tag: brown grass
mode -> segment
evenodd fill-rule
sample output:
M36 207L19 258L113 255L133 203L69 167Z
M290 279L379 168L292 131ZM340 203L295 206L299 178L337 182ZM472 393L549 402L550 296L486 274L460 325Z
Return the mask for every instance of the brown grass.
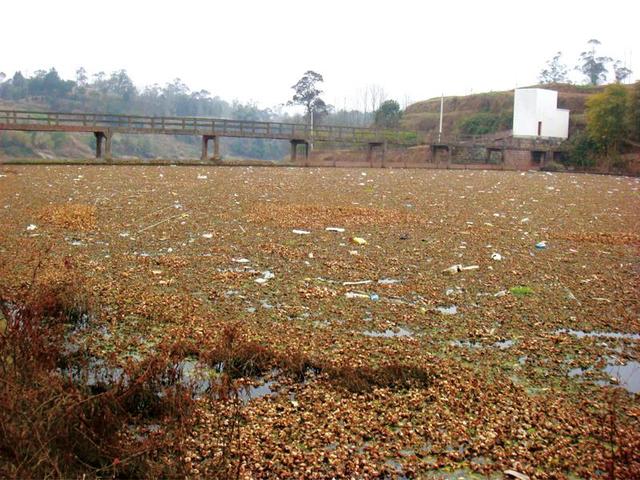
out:
M115 373L97 377L108 362L98 362L85 351L66 348L68 324L86 322L93 314L81 290L81 283L70 262L63 273L73 281L50 283L45 287L35 280L15 299L0 295L0 316L3 320L0 334L0 476L6 478L64 478L85 476L154 477L186 476L185 466L180 459L186 448L185 440L193 428L195 401L193 386L181 382L180 361L184 358L185 346L166 344L159 346L156 354L138 362L131 361ZM237 460L229 458L233 436L238 434L237 419L220 423L218 431L222 453L212 471L227 479L237 470ZM151 421L160 427L156 434L147 434L140 440L128 433L143 430ZM228 385L227 397L233 396ZM211 401L211 409L218 406Z

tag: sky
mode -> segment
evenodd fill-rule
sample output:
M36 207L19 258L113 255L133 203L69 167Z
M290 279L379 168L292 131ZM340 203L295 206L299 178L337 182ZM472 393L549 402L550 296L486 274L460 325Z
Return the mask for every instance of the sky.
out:
M263 107L277 107L291 98L291 86L309 69L324 75L324 100L337 107L363 108L364 90L372 84L384 89L386 96L405 104L437 96L503 90L535 84L541 70L557 51L563 52L562 61L573 68L592 37L602 42L599 53L621 60L634 71L630 80L640 79L640 33L637 26L640 15L640 2L613 0L464 1L450 0L439 2L396 0L329 0L309 1L271 0L181 1L112 0L97 2L82 0L5 0L0 8L0 72L12 75L17 69L25 73L55 67L63 78L75 78L75 71L82 66L91 74L126 69L136 85L165 84L178 77L193 90L204 89L227 100L252 101ZM577 72L571 74L574 81L582 81Z

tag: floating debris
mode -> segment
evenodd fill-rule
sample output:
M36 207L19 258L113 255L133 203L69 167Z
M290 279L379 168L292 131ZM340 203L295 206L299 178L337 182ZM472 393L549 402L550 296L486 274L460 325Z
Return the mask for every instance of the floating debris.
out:
M267 271L262 272L262 276L256 279L255 280L256 283L260 284L264 284L268 282L268 280L272 279L276 276L273 273L267 270Z
M351 291L345 293L345 297L351 299L360 298L364 298L369 299L369 295L365 293L359 292L351 292Z
M348 281L342 282L342 285L345 286L364 285L373 283L372 280L363 280L359 281Z
M443 270L442 273L452 274L456 274L465 271L470 271L475 270L481 268L477 265L474 265L464 266L460 264L456 264Z
M436 307L436 312L437 310L440 314L447 315L453 315L457 314L457 306L453 305L449 306L442 306Z

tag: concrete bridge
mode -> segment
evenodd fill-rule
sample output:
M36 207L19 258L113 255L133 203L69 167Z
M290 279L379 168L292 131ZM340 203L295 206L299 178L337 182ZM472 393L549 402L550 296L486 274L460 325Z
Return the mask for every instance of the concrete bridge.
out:
M96 158L112 159L112 136L117 133L135 134L193 135L202 137L202 160L209 159L208 149L210 141L213 141L213 159L219 159L219 137L255 138L286 140L291 143L291 160L296 161L298 147L303 144L305 159L309 158L309 145L314 142L348 143L368 146L368 154L370 158L374 149L382 149L383 155L388 145L412 146L421 143L417 132L338 126L319 125L312 129L306 125L287 123L234 120L200 117L169 117L105 114L21 111L17 110L0 110L0 130L62 132L81 132L94 133L96 140Z

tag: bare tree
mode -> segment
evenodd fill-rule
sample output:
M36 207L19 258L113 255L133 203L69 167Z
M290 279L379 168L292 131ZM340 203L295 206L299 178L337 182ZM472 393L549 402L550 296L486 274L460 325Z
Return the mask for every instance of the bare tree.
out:
M387 98L386 92L381 86L374 84L367 86L369 94L371 109L372 113L373 112L377 111L380 106Z

